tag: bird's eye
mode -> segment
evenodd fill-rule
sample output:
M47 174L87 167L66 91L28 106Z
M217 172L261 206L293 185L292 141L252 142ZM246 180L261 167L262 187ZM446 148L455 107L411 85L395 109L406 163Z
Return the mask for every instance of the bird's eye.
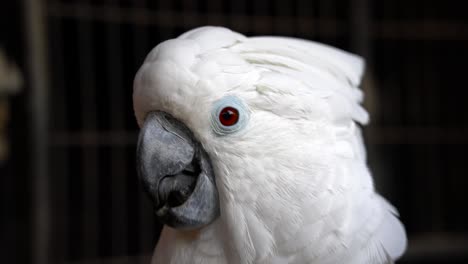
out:
M232 126L236 124L238 122L239 118L239 111L233 107L224 107L220 112L219 116L219 120L223 126Z
M234 133L240 130L245 127L249 118L249 112L247 108L243 102L238 98L234 96L227 96L220 99L214 103L212 112L211 117L211 124L213 131L217 134L221 136Z

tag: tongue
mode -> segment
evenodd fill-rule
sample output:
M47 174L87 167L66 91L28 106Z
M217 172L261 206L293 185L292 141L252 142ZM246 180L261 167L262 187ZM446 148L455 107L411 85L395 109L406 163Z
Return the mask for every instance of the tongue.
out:
M162 207L165 204L170 207L176 207L182 204L186 201L193 191L196 183L196 176L188 175L181 173L165 177L160 183L158 192L159 194L159 200Z

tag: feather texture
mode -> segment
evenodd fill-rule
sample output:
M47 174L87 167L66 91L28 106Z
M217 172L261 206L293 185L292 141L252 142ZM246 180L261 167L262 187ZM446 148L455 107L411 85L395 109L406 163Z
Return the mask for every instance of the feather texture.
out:
M188 32L175 39L161 43L148 56L134 80L134 100L135 114L140 126L148 112L156 110L166 111L185 123L203 145L212 160L221 204L221 216L212 224L194 232L182 232L165 227L155 252L153 263L365 263L379 264L390 263L402 255L406 247L406 234L394 208L374 191L371 175L366 165L366 156L360 129L355 123L367 124L368 114L360 105L364 96L358 88L365 64L360 57L316 42L280 37L247 37L224 28L214 27L203 27ZM242 131L222 136L216 135L211 129L210 122L211 110L216 101L226 96L233 96L243 101L249 113L249 122Z

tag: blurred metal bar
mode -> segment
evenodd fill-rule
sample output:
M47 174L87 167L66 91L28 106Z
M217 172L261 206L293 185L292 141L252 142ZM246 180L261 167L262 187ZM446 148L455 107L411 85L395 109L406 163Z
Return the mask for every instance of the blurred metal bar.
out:
M137 132L122 131L116 130L105 132L93 131L89 130L87 131L77 132L57 131L53 133L50 139L50 145L55 147L58 146L66 147L75 146L136 146L138 136Z
M292 1L288 1L276 0L273 4L273 13L272 15L274 18L273 22L274 32L275 35L279 34L284 35L291 35L296 32L296 28L295 28L297 20L296 19L292 19L288 21L290 23L281 23L285 21L279 20L283 17L290 17L295 18L294 11L293 11L296 7L298 3L294 0Z
M110 156L110 164L111 182L109 183L111 187L111 215L112 245L112 255L127 254L128 250L127 243L128 240L127 209L126 170L125 153L125 148L117 146L112 146ZM107 82L109 86L104 88L110 90L109 95L110 130L120 130L124 129L125 106L124 89L128 88L122 86L123 81L122 60L122 43L120 28L120 24L106 24L107 68ZM117 12L112 14L118 18L121 14L117 10L113 10Z
M98 219L99 215L98 210L99 189L98 170L98 155L96 146L83 146L82 150L83 168L83 224L82 228L83 234L83 253L85 258L94 257L98 256L98 244L99 232ZM79 55L78 59L81 94L81 98L76 100L81 100L82 109L81 107L83 129L93 130L97 129L97 109L96 98L95 73L93 47L93 32L92 21L78 21L78 50ZM84 4L85 8L77 10L78 14L86 14L91 12L91 4Z
M415 235L410 238L408 250L403 257L401 261L409 262L418 261L418 263L424 263L421 261L426 261L432 259L441 259L441 257L445 257L449 259L454 257L465 256L468 251L468 234L464 233L440 233L435 232L431 233L421 234ZM451 263L449 260L445 263Z
M226 17L229 16L228 21L251 21L251 23L242 22L237 24L238 31L251 31L259 33L266 32L270 32L272 28L273 20L276 19L277 23L292 24L299 22L301 23L310 24L317 20L316 18L287 16L279 18L275 18L267 15L226 14L220 13L208 13L202 14L194 12L182 11L176 11L172 9L166 8L167 4L161 4L161 9L153 11L137 8L123 8L114 6L110 7L93 7L91 13L79 12L74 10L86 8L81 4L61 4L56 3L49 5L48 11L50 16L57 17L65 17L83 20L88 20L103 21L111 23L129 23L137 25L153 25L172 29L175 28L193 28L192 21L204 21L204 23L213 25L220 24L226 21ZM324 27L321 30L321 34L325 36L334 36L337 34L343 34L343 32L336 32L336 28L342 28L345 21L337 20L333 18L323 18L319 20ZM117 17L112 13L122 13ZM255 1L255 6L260 7Z
M152 0L156 2L157 10L158 15L154 14L152 15L157 15L154 18L148 17L148 22L150 19L154 23L142 24L150 26L150 32L154 34L158 34L158 41L164 40L174 36L173 32L176 26L184 25L185 23L189 23L195 19L189 14L185 15L187 16L178 17L171 15L164 16L164 13L169 14L165 12L171 13L174 8L175 1L157 0ZM123 17L127 15L125 10L122 16ZM156 45L159 43L151 43L151 45ZM132 24L137 25L138 23L131 22ZM148 9L143 10L148 12ZM162 26L165 24L167 26Z
M226 1L207 1L207 8L206 12L201 12L200 11L199 16L201 15L201 20L195 20L197 21L201 21L203 22L199 25L206 25L223 26L227 23L226 22L230 20L228 17L229 14L223 12L223 6L227 4ZM217 14L219 15L212 18L207 14ZM191 28L197 25L195 24L192 24L186 28Z
M350 0L350 16L351 32L350 36L351 42L351 47L353 51L365 58L367 65L373 65L372 50L372 42L371 35L373 22L371 12L372 9L371 4L372 1L366 0Z
M306 16L314 13L314 11L313 2L306 0L297 0L296 9L295 11L296 15L296 30L299 36L310 39L313 39L315 35L315 24L316 18L312 18L308 21L304 21L303 17L308 17Z
M198 0L182 0L182 10L185 12L190 13L196 11L197 11ZM195 25L199 24L201 21L202 23L205 21L195 20L199 17L186 16L186 17L181 18L185 20L183 21L184 25L185 23Z
M444 128L432 126L409 126L405 127L387 126L374 126L367 129L369 133L367 136L370 144L402 144L400 145L410 144L453 145L464 145L468 144L468 127L460 127ZM134 131L123 131L115 130L108 132L91 131L75 132L55 132L51 137L50 142L51 146L136 146L138 132Z
M85 8L82 4L72 4L54 3L49 5L48 14L54 17L63 17L74 18L82 20L90 20L103 21L113 23L127 23L145 25L154 25L172 28L177 27L190 28L194 26L191 21L204 21L208 24L219 24L226 20L226 14L218 13L210 13L202 14L193 12L168 10L163 9L152 11L139 8L126 8L114 6L94 6L91 13L78 12L74 10ZM388 20L384 21L375 21L372 26L370 33L374 38L389 39L428 40L468 40L468 25L464 22L445 20L424 20L426 21L414 20L405 21L399 20ZM316 18L308 17L291 17L290 16L277 18L278 23L291 24L298 20L302 24L312 23L316 21L321 27L317 26L317 31L320 31L321 36L329 36L333 37L345 35L347 31L341 29L346 28L347 21L334 18L320 17ZM252 21L252 25L257 25L251 30L258 32L269 30L274 18L270 16L237 14L230 14L229 21ZM243 22L237 25L238 30L243 31L249 31L247 24ZM112 14L115 12L122 14L118 17Z
M143 188L137 175L135 166L132 175L140 188L133 194L137 196L137 198L133 200L138 202L134 205L138 215L132 216L137 219L138 227L135 227L138 233L138 240L139 252L146 252L150 253L154 247L153 241L155 236L154 216L153 209L149 203L147 197L143 192ZM138 68L142 64L147 54L151 48L149 41L149 31L147 25L134 25L133 36L134 54L135 64ZM134 2L136 8L144 9L146 5L146 0L137 0ZM136 147L138 134L136 131L131 138L132 145ZM127 162L130 164L134 164L136 151L134 147L132 150L132 162ZM140 263L148 263L151 261L143 262L140 259ZM134 87L129 87L126 89L131 89Z
M463 22L444 20L428 20L424 21L416 20L407 21L395 20L385 21L379 23L375 23L374 26L380 27L380 31L373 30L373 35L378 38L391 39L423 40L468 40L468 24Z
M371 0L349 0L350 33L349 37L350 43L350 50L355 53L363 57L365 64L365 72L360 86L365 95L364 105L372 120L377 117L376 105L379 98L377 94L379 90L374 83L373 66L374 68L372 47L374 40L371 33L373 20L371 15L372 9ZM368 157L373 157L374 176L373 177L375 186L386 196L390 198L394 188L391 180L392 175L388 175L386 169L384 173L380 172L383 165L382 163L381 154L375 144L369 144L366 148ZM370 126L364 128L364 134L366 139L370 139L370 130L374 124L371 122Z
M251 5L253 5L253 14L250 18L252 22L251 24L251 28L253 32L257 32L261 34L266 34L271 35L273 32L273 26L275 18L270 15L268 11L269 7L272 3L267 0L259 0L255 1L252 1ZM280 23L279 18L276 18L277 22ZM294 18L290 18L290 20L294 21ZM288 23L285 20L284 23Z
M60 147L52 147L52 138L49 143L51 144L50 151L50 165L50 175L51 205L53 205L53 216L49 224L55 228L50 243L54 253L52 259L59 261L64 261L67 257L69 246L69 214L70 210L69 191L69 179L70 175L69 164L69 156L70 146ZM54 120L53 124L51 123L50 129L54 131L59 131L67 127L68 114L66 102L67 95L67 91L65 83L65 70L66 66L65 62L63 24L60 18L58 19L51 19L49 31L49 35L51 40L51 47L54 52L50 57L51 81L51 90L50 99L52 102L50 108L50 118Z
M134 54L136 55L134 59L136 60L135 63L140 66L143 62L145 58L147 53L149 52L152 47L149 46L149 41L148 32L146 26L144 25L133 24L133 29L134 35L133 33ZM134 0L135 8L138 9L145 9L146 4L146 0Z
M446 221L448 216L445 212L445 205L450 203L449 198L444 189L446 189L451 176L441 177L441 175L445 175L446 171L444 167L445 160L448 156L444 153L444 149L441 144L437 144L432 147L433 153L430 157L429 163L433 166L427 175L428 181L433 186L432 190L432 202L433 206L431 206L432 211L431 215L427 214L432 221L432 230L444 230L444 227L449 225L450 221ZM437 78L438 74L434 71L434 67L429 58L433 59L430 49L434 47L434 45L425 41L417 46L420 51L421 60L419 60L421 64L421 85L416 88L417 92L422 99L421 103L422 107L423 115L419 115L419 119L423 119L423 123L428 123L432 120L437 119L437 114L433 113L440 113L440 104L438 104L440 96L439 90L442 85L437 85ZM433 96L426 96L429 94ZM428 100L431 102L428 104Z
M31 164L33 199L32 204L34 220L32 245L34 262L38 264L48 264L50 259L49 237L50 233L49 225L50 215L49 195L48 144L48 103L49 91L47 41L46 20L44 7L44 1L38 0L25 0L23 4L24 8L25 29L25 37L28 56L26 56L28 69L30 93L31 117L31 122L30 126L32 139Z
M408 144L419 145L440 145L444 144L448 145L453 144L455 145L468 144L468 127L445 128L430 126L409 126L403 127L388 126L384 127L372 127L368 128L368 139L370 144L395 144L404 145Z
M250 26L250 17L249 15L248 19L240 20L236 18L236 15L243 13L245 14L247 12L246 1L244 0L239 0L237 1L229 1L230 8L231 12L228 17L228 21L229 25L233 30L238 31L242 31L249 32Z
M151 263L151 256L145 255L141 256L121 257L116 256L112 257L93 259L85 261L86 262L80 261L71 261L63 263L64 264L137 264L135 263L142 264L147 264Z
M344 23L325 23L330 17L335 19L335 21L338 21L336 11L336 5L333 1L327 0L318 0L318 8L317 25L318 23L317 30L319 40L325 37L330 38L335 38L343 34L347 30L341 31L341 29L349 22L345 21ZM329 36L329 32L333 32Z

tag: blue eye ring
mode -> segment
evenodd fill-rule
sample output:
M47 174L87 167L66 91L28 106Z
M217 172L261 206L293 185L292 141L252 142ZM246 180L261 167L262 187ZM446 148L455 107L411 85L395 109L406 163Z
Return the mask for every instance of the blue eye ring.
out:
M249 118L249 112L247 108L243 102L238 98L234 96L225 96L217 101L213 104L213 108L211 114L211 125L214 132L218 135L223 136L237 132L246 126L248 122ZM233 124L227 125L222 124L220 118L221 114L226 108L233 109L237 110L238 117L237 121Z

